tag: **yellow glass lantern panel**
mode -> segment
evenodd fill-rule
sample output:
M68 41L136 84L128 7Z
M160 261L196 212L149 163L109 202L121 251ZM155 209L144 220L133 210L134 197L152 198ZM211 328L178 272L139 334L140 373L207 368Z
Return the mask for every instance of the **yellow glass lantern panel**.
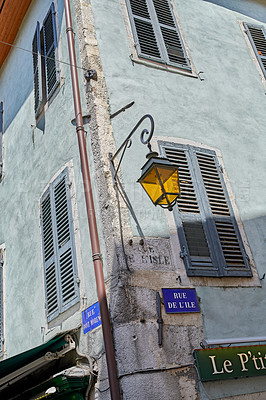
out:
M159 165L153 165L151 169L147 172L145 176L140 178L139 181L155 205L167 205L171 204L175 201L179 194L179 184L178 173L177 168Z

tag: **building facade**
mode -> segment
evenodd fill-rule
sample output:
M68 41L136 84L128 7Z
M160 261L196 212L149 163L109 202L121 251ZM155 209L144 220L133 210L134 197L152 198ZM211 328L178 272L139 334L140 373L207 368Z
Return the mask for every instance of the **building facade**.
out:
M264 112L266 68L266 2L261 0L103 0L70 1L74 33L82 112L100 243L115 355L116 369L121 399L249 399L265 398L266 342L264 316L265 272L265 163ZM0 16L2 56L0 74L0 126L1 164L0 203L1 339L0 392L4 399L35 400L39 398L112 399L101 324L96 312L98 299L94 273L95 254L91 248L72 94L71 68L68 53L64 0L23 2L15 16L9 1L2 5ZM146 128L141 139L146 140L155 120L151 148L178 168L180 195L172 211L153 205L138 182L148 149L141 143L140 134ZM9 37L5 27L9 19L14 21L14 37ZM131 131L132 135L123 152L116 153ZM95 328L88 329L98 318Z

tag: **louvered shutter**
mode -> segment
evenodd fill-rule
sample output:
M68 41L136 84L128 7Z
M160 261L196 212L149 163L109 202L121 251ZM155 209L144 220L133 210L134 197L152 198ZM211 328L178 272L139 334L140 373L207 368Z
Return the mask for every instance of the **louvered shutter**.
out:
M41 54L40 33L40 26L38 21L32 44L33 64L33 71L34 93L34 106L35 114L37 117L42 101L42 92L41 87L42 83L41 81L42 77L41 70Z
M44 42L45 62L46 68L47 92L47 96L48 100L50 99L55 90L59 83L59 75L57 59L57 40L56 29L55 12L54 3L52 3L50 8L43 23Z
M162 35L164 45L165 57L167 64L171 64L180 66L181 68L191 70L190 64L188 59L186 53L176 21L169 0L152 0L155 10L156 14L161 35Z
M3 165L2 154L3 149L2 148L2 140L4 128L3 113L4 112L3 107L3 102L0 102L0 179L2 176L2 169Z
M62 312L71 305L76 302L78 295L78 289L77 280L74 242L72 217L69 186L67 173L66 169L54 182L52 186L54 198L55 220L55 234L58 259L59 278L60 286L61 300Z
M42 219L43 253L45 268L46 306L48 321L56 317L59 313L64 311L77 302L79 298L76 261L71 207L70 194L68 180L68 173L66 168L50 186L48 190L44 195L41 203Z
M181 195L178 201L178 208L175 212L181 246L181 255L184 260L189 276L252 276L251 271L238 228L234 217L233 212L215 153L208 150L195 148L191 146L181 146L168 144L163 147L164 154L172 162L178 164L181 190Z
M266 78L266 31L264 27L256 25L244 23L245 28L250 41L263 73L265 78Z
M48 321L55 317L59 314L60 310L59 297L59 281L57 261L57 256L55 250L55 239L53 217L52 199L50 187L42 197L41 204L41 221L42 231L43 253L44 267L45 283L46 305L46 312Z
M214 236L215 240L218 234L218 244L216 244L217 250L221 249L222 251L218 253L219 261L223 271L223 275L230 276L251 276L251 272L248 260L233 212L222 174L221 168L218 163L215 153L201 150L193 149L194 154L197 160L203 183L205 189L205 193L208 200L208 210L206 213L210 219L215 225L217 234Z
M3 339L4 341L3 332L3 291L3 251L4 250L0 249L0 354L2 354L3 348Z
M127 0L127 5L137 50L139 56L167 64L177 66L186 69L191 70L190 64L188 59L186 53L177 24L169 0Z
M154 25L151 19L150 12L146 0L127 0L128 9L132 27L137 51L139 56L142 57L156 60L157 61L162 61L162 55L159 48L160 47L154 30Z
M216 255L211 253L211 247L208 241L208 235L206 234L208 229L207 225L207 221L204 214L195 185L196 177L195 177L191 159L188 148L167 146L163 149L167 158L173 163L178 165L179 178L181 193L180 198L177 200L179 213L175 211L175 216L177 223L179 237L181 245L181 254L187 269L188 276L215 276L219 274L218 265L213 263L213 259Z

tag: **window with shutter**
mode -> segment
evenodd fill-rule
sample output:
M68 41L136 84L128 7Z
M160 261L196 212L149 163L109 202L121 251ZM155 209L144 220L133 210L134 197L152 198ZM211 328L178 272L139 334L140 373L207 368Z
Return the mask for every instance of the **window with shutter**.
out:
M47 102L52 96L59 84L59 71L57 59L57 43L55 9L53 2L43 22L42 27L38 21L32 44L33 62L33 72L34 94L34 106L36 118L38 117Z
M3 103L1 100L0 105L0 179L2 178L3 166L3 150L2 145L3 141L4 125L4 112Z
M32 44L33 64L33 68L34 90L34 104L35 114L38 114L40 109L42 97L41 82L42 78L41 73L41 58L40 37L40 26L38 21L35 33Z
M129 15L137 52L139 57L191 71L191 67L172 8L170 0L126 0L127 7Z
M46 310L48 322L54 318L77 302L79 298L78 282L74 240L74 232L72 218L69 183L68 171L66 168L49 186L49 187L43 195L41 199L41 220L43 251L43 256L45 283L46 303Z
M186 266L188 276L253 276L235 218L223 177L222 171L215 152L211 150L203 149L187 145L180 145L160 142L160 146L165 157L178 166L181 191L181 195L177 202L177 207L174 213L176 221L181 247L181 255Z
M58 71L56 59L57 39L56 35L55 14L54 4L53 2L43 23L44 44L44 48L46 71L47 95L48 99L50 99L59 82Z
M265 79L266 79L266 31L264 27L262 26L246 23L244 23L244 27L251 44L262 71Z

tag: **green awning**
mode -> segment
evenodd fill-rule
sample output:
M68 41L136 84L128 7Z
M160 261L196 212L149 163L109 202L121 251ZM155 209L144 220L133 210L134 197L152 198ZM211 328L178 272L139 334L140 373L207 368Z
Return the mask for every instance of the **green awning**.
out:
M41 345L7 359L0 362L0 388L4 380L8 380L8 376L17 371L19 375L19 370L44 356L48 351L53 353L57 351L65 345L67 344L65 339L66 333L60 334L55 337L47 342ZM3 379L6 377L7 379Z
M76 354L75 350L75 343L69 331L59 334L47 342L41 345L9 358L0 362L0 392L5 400L14 399L21 399L21 395L31 389L32 387L50 379L56 374L65 369L75 365Z
M50 380L45 382L30 390L20 397L20 400L62 400L84 400L83 394L86 390L89 383L89 376L79 377L68 377L63 375L59 375ZM53 387L55 391L52 393L46 393L47 389Z

